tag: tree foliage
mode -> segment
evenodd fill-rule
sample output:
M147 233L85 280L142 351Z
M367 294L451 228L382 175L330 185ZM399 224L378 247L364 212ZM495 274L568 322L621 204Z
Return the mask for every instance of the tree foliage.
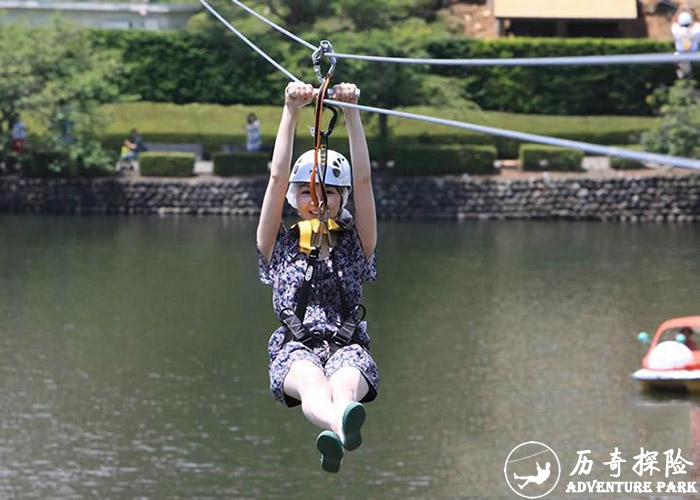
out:
M673 86L668 89L668 96L664 105L660 108L661 122L642 136L642 144L644 148L650 151L678 156L694 158L700 158L700 96L692 81L682 79L676 81Z
M438 0L336 0L332 1L322 0L253 0L244 2L247 6L271 20L296 33L311 29L318 29L319 25L330 24L351 31L365 31L377 28L386 28L395 23L414 17L430 20L434 17L436 8L442 3ZM211 6L225 18L233 21L237 28L243 26L247 29L255 29L249 21L254 18L239 7L226 0L210 1ZM205 26L212 27L217 23L207 11L193 20L192 25L200 28ZM258 20L254 20L252 24L265 25ZM206 17L209 21L203 22Z
M337 0L332 3L335 16L350 21L349 27L355 31L364 31L379 28L388 28L398 22L404 21L410 18L420 18L428 20L434 15L435 0L383 0L377 1L355 0Z
M66 156L87 168L106 165L109 160L96 139L101 123L97 110L102 103L118 100L119 94L118 82L122 70L121 53L109 50L95 50L86 32L56 21L51 25L31 28L23 24L6 25L0 32L0 133L6 138L15 120L23 114L30 113L39 120L39 126L46 131L41 140L43 146L63 152Z

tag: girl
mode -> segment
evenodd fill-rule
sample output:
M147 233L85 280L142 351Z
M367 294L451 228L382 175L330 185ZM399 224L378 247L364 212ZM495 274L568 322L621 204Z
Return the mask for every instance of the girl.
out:
M260 280L272 287L274 312L284 324L271 335L268 346L270 389L275 399L291 407L301 404L303 413L309 421L322 429L315 444L321 453L322 469L337 473L345 452L359 448L362 441L360 431L367 415L361 403L374 400L379 386L377 366L369 353L369 343L361 303L363 281L376 279L375 247L377 238L375 205L371 182L370 158L358 109L343 109L349 138L352 169L345 156L328 150L325 181L327 205L322 211L330 211L329 232L323 232L318 227L319 208L313 200L322 198L321 185L315 184L316 196L312 196L310 181L315 151L304 152L295 163L290 176L293 139L300 110L314 98L313 86L295 81L286 87L284 107L272 157L270 177L264 198L257 233ZM334 100L357 104L359 92L353 83L334 86ZM288 230L281 224L285 198L298 212L301 222ZM309 233L314 227L323 234L313 250L309 248ZM354 218L343 208L352 190L356 214ZM304 286L305 276L309 278L309 285Z
M259 151L261 148L261 134L260 130L261 126L260 122L257 117L254 113L250 113L247 117L246 130L247 137L246 138L246 151Z

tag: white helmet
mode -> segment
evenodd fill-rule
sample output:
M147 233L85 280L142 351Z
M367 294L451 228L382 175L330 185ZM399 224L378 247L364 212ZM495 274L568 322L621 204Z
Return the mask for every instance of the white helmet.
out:
M688 12L683 12L679 15L678 20L678 24L685 27L691 25L693 20L691 14Z
M341 190L343 194L343 207L347 202L348 196L351 190L352 183L351 166L347 159L341 154L333 150L327 150L327 161L326 174L324 180L325 185L346 188ZM289 183L290 183L286 198L290 205L296 208L296 196L298 188L298 184L309 183L314 162L315 150L309 150L302 154L295 163L290 174ZM319 165L319 171L323 168Z

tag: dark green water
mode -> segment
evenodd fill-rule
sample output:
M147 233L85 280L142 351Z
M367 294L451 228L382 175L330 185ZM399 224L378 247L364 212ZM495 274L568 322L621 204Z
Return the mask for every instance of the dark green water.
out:
M504 466L510 451L523 442L536 441L552 447L561 462L561 479L551 496L577 498L564 493L568 480L611 480L607 462L617 446L624 456L621 479L663 481L663 451L677 449L690 459L689 399L653 398L643 394L629 377L644 351L634 338L639 330L652 330L667 317L700 313L700 225L501 222L381 224L378 254L380 280L365 287L370 332L383 383L378 400L369 405L364 446L347 457L339 476L322 473L314 446L317 430L305 421L299 410L287 410L270 399L267 387L267 337L275 327L269 290L257 281L253 240L256 221L220 218L0 217L0 498L281 498L300 499L517 497L505 481ZM641 449L658 451L661 473L641 479L631 468ZM595 466L589 477L571 477L580 450L590 450ZM606 495L610 498L646 498L652 495Z

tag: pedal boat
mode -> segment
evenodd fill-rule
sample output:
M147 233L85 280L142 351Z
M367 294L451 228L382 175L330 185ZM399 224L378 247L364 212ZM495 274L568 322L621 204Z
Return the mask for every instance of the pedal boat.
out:
M645 389L650 390L660 389L671 390L683 390L700 393L700 350L692 350L685 345L686 337L680 331L685 328L690 328L695 336L700 332L700 316L689 316L670 319L661 324L649 343L649 335L642 331L638 336L638 341L650 344L642 362L642 368L632 374L632 378L639 381Z

